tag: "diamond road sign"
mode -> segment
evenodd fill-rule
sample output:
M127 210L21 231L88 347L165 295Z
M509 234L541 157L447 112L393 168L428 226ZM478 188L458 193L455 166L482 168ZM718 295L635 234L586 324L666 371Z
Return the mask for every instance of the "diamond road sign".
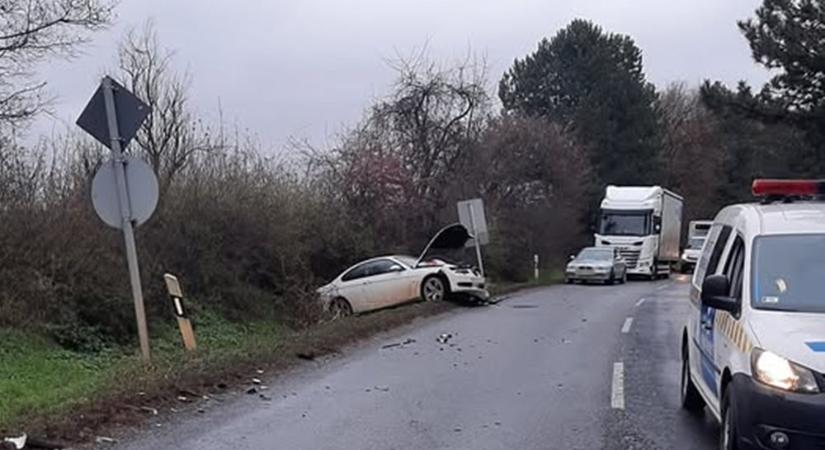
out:
M115 107L119 134L122 148L125 148L137 132L145 119L152 109L128 90L110 78L113 89ZM111 149L111 142L105 107L103 88L101 84L77 120L77 125L87 132L102 144Z

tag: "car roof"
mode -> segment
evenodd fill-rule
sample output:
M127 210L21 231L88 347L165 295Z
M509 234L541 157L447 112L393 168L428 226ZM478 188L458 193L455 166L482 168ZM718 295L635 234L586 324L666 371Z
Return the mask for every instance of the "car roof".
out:
M727 207L720 211L715 220L732 226L742 232L748 240L761 235L820 233L825 233L825 202L815 201L795 201L793 202L781 202L765 204L740 204Z

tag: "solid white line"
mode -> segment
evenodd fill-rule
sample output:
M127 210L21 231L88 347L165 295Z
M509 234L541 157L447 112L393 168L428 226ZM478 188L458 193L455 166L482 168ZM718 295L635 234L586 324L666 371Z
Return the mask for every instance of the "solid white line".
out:
M640 298L636 303L635 307L640 307L646 300L646 298Z
M633 317L627 317L622 327L621 331L623 334L627 334L630 330L633 322Z
M611 407L614 409L618 409L625 410L624 387L624 367L622 362L614 362L611 395Z

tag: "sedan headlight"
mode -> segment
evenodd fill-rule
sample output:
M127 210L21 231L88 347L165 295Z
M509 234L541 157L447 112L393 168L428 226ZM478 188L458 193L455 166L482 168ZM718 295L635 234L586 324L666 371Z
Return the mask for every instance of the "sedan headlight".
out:
M771 352L758 349L754 349L751 357L752 371L754 379L767 385L784 390L803 393L818 393L820 390L812 371L787 360Z

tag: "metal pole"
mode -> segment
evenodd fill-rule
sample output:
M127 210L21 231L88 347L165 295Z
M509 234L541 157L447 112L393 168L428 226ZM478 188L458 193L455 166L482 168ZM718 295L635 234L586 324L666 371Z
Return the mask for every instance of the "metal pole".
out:
M474 241L478 264L480 272L482 277L484 276L484 269L482 259L479 237L477 236L475 223L474 221L473 208L471 203L467 203L470 220L470 224L472 229L472 233L474 237Z
M114 154L113 164L122 220L122 226L129 274L137 323L142 358L146 362L150 362L150 352L147 323L140 277L134 233L128 194L125 167L125 158L123 157L116 114L113 88L110 77L103 77L103 88L104 100L111 143L111 149Z
M539 271L539 256L538 254L534 254L534 278L537 282L540 276Z

